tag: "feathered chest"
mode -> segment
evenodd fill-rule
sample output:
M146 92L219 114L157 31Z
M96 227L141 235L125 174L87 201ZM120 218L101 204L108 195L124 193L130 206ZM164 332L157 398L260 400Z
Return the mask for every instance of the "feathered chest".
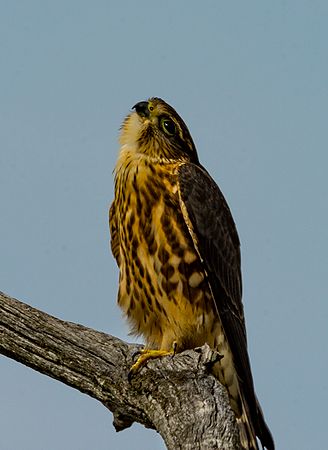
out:
M178 179L176 172L176 166L170 165L151 165L146 161L141 160L137 162L133 161L128 163L117 172L115 187L116 216L119 240L123 251L132 247L135 251L142 245L146 247L151 256L157 251L163 240L174 239L174 229L186 226L179 206ZM126 254L120 256L124 258Z
M183 312L204 304L204 295L209 295L207 283L201 263L182 213L179 200L177 165L156 166L139 163L137 167L129 164L117 172L115 188L115 216L118 251L118 259L120 270L120 278L118 300L120 305L133 323L136 332L144 332L142 324L163 323L171 322Z

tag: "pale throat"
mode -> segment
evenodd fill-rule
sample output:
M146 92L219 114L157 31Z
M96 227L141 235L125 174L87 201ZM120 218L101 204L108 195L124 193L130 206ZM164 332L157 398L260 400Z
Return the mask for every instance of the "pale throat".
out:
M144 126L150 123L150 119L143 119L139 117L137 113L134 112L127 116L123 124L121 132L119 139L120 145L121 143L121 148L126 146L128 147L135 148L139 138L141 130Z

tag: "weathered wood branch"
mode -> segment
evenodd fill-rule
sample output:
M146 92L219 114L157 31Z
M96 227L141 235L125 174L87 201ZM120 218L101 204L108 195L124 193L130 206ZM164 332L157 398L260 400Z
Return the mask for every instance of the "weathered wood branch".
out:
M114 425L117 431L127 428L135 421L159 431L169 450L188 449L215 449L230 450L240 449L239 435L234 416L229 404L225 388L208 372L217 355L206 346L174 356L152 361L129 381L128 372L140 347L128 344L114 337L80 325L60 320L10 297L0 292L0 353L58 380L98 400L114 414Z

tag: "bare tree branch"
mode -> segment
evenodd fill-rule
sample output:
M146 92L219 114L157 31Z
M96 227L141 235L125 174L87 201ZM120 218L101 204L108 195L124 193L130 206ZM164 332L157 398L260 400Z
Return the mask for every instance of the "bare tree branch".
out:
M114 425L117 431L127 428L135 421L159 431L169 450L230 449L240 449L239 435L234 415L230 407L225 388L208 371L218 356L207 346L171 357L150 361L129 383L127 375L140 346L130 345L114 337L80 325L60 320L10 297L0 292L0 353L58 380L98 400L114 413Z

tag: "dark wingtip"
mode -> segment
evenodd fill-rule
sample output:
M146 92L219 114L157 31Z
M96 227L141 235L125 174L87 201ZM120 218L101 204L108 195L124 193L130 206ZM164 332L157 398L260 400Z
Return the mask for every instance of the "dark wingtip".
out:
M257 401L258 419L258 426L257 435L261 441L262 447L268 450L275 450L275 446L274 442L273 437L264 419L263 413L261 408L258 402Z

